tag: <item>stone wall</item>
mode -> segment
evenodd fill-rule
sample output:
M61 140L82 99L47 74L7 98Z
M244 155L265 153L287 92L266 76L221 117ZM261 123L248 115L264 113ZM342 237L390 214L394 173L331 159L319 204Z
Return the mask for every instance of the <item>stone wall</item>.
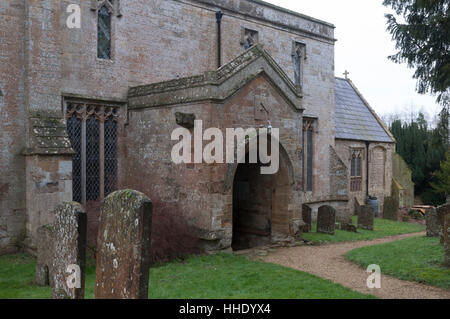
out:
M226 64L244 51L241 41L242 28L248 28L259 32L259 41L292 80L294 76L292 53L293 40L306 44L306 53L308 59L304 60L303 88L304 95L303 104L309 115L320 117L314 151L315 159L314 193L308 199L315 200L328 196L329 190L329 145L333 144L334 128L334 29L331 25L290 13L279 11L252 1L242 0L233 2L227 1L175 1L157 0L149 2L131 1L122 4L122 18L113 17L114 28L113 61L104 61L96 59L96 24L95 13L90 11L88 3L82 5L84 18L82 31L64 29L64 55L62 59L63 69L63 92L93 98L125 100L128 87L185 77L217 69L217 36L215 11L221 8L224 14L222 22L222 64ZM109 83L100 87L99 83Z
M395 144L383 143L370 143L369 150L369 195L377 197L379 202L379 211L383 211L383 204L384 198L391 195L392 175L392 157L394 153ZM351 162L351 149L365 149L361 165L362 181L361 191L356 192L352 192L350 188L350 182L348 185L348 191L350 199L349 208L353 211L354 203L354 199L357 197L360 203L365 203L367 198L367 148L365 142L345 140L336 140L336 151L347 167L350 168ZM347 171L347 177L349 181L351 177L351 172L349 168Z
M399 154L394 153L392 159L393 164L392 167L392 172L394 180L393 187L393 191L399 199L400 207L412 207L414 204L414 184L412 180L411 171L407 164Z
M33 156L27 156L26 161L26 195L27 199L26 212L26 232L25 245L30 252L34 253L36 249L37 230L39 226L53 223L55 217L54 210L60 203L72 201L72 164L71 157L63 156L42 156L37 155Z
M267 125L264 120L255 120L255 96L264 93L268 106L277 106L270 108L270 117L273 127L280 128L280 172L274 176L275 189L273 195L272 218L272 237L286 236L290 235L290 220L301 217L301 201L300 196L301 186L300 133L302 129L301 112L294 109L265 76L257 76L235 94L221 104L210 102L182 104L169 107L148 107L130 112L130 124L127 129L126 154L130 165L126 166L127 187L136 189L151 196L154 206L155 219L162 208L169 205L182 216L198 228L204 240L211 241L215 248L228 248L231 244L232 234L233 182L237 164L183 164L175 165L171 160L171 149L177 142L168 140L173 130L177 128L175 113L194 113L197 120L203 120L203 130L214 126L225 132L225 128L258 128L262 125ZM248 77L249 70L240 70L239 76ZM146 98L150 102L156 100L152 95ZM236 84L227 83L226 87L235 87ZM140 98L132 98L132 103ZM250 71L254 68L249 66Z
M25 9L23 0L0 1L0 108L0 254L14 252L19 248L25 234L25 158L20 154L25 145L25 127L26 123L24 71L23 66L24 57L23 52L24 45L23 41L24 27L23 21Z
M315 141L315 161L314 192L309 199L319 199L327 196L330 190L329 177L329 145L333 145L334 127L334 27L327 23L266 4L250 0L228 1L195 1L139 0L121 1L121 16L112 16L112 60L98 60L96 43L97 23L96 12L91 10L91 2L78 0L34 0L26 1L12 0L0 3L1 57L9 62L0 64L0 103L1 113L0 130L6 133L1 137L0 190L0 252L13 250L25 235L25 220L27 215L27 245L33 246L34 231L42 223L38 212L46 214L54 209L54 205L70 198L72 193L61 191L64 183L68 189L65 177L45 177L41 183L58 183L58 190L32 197L34 189L43 186L30 174L40 169L41 162L48 162L54 167L64 153L45 154L56 159L44 159L26 158L21 155L22 148L33 149L35 137L34 126L28 123L30 117L63 118L62 96L125 102L129 87L197 74L217 68L217 36L215 12L221 8L224 14L222 25L222 57L224 65L244 51L241 41L242 28L248 28L259 32L259 40L290 78L294 78L292 50L294 40L306 45L303 76L303 105L309 115L319 117L317 137ZM67 9L68 4L81 4L82 29L66 28ZM119 184L134 184L133 180L128 181L127 171L129 162L127 149L119 148ZM135 149L142 147L140 137L130 141ZM160 190L172 187L167 180L158 186ZM291 125L290 119L281 119L280 127ZM142 123L131 122L139 129ZM58 171L46 172L58 175ZM171 203L175 199L169 198L167 202ZM38 209L33 207L39 202Z
M392 157L395 150L395 145L386 143L371 143L369 149L369 195L372 196L377 197L379 202L379 211L383 210L384 197L391 196L392 176Z

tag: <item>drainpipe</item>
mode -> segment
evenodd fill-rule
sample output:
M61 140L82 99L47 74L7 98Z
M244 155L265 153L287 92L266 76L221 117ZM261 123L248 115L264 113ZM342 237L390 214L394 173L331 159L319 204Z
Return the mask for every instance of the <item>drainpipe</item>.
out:
M217 11L216 13L217 31L217 59L218 67L219 69L222 65L221 48L221 25L223 14L221 11Z
M366 193L367 201L369 198L369 150L370 142L366 141L366 176Z

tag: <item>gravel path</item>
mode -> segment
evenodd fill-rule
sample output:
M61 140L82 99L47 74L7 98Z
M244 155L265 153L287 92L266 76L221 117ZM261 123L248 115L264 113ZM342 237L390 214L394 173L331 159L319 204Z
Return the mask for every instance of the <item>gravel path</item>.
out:
M424 235L425 233L410 234L388 237L373 240L348 243L333 244L322 246L304 246L278 249L267 256L262 258L265 261L307 272L332 281L359 292L373 295L383 299L450 299L450 291L429 286L413 282L404 281L382 274L381 281L382 289L371 289L367 288L366 282L369 275L364 269L346 260L343 256L348 252L356 248L386 243L416 236Z

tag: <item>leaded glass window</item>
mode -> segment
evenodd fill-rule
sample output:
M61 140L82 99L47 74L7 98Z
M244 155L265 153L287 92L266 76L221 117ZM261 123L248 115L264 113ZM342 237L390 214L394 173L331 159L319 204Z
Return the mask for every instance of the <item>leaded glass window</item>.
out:
M108 119L110 120L105 121L104 140L105 140L104 147L104 151L105 173L104 180L105 196L109 195L112 192L116 189L117 179L117 122L112 119Z
M82 121L73 113L67 120L67 128L72 147L76 154L72 158L72 180L73 196L73 200L77 202L82 202L81 193L82 186L81 177L81 151Z
M312 191L312 180L313 160L313 134L312 130L308 130L307 133L307 163L306 168L307 166L307 172L306 187L307 191Z
M356 150L352 150L351 159L351 177L361 177L362 175L362 150L360 149L354 149Z
M356 157L357 156L353 155L351 161L351 175L352 177L356 176Z
M97 40L98 46L98 58L103 59L111 59L111 14L106 6L102 6L98 11L98 42Z
M86 197L87 201L96 200L100 198L100 131L100 127L99 122L94 117L90 117L86 122Z
M363 157L364 149L360 148L355 148L357 149L351 149L350 152L351 157L350 168L350 191L353 192L358 192L362 191L362 161Z
M73 200L81 203L84 205L88 202L101 200L106 196L117 189L117 173L118 167L117 150L118 136L117 134L120 105L104 105L96 103L75 102L67 101L67 110L66 114L68 134L73 148L76 153L72 160L73 162Z

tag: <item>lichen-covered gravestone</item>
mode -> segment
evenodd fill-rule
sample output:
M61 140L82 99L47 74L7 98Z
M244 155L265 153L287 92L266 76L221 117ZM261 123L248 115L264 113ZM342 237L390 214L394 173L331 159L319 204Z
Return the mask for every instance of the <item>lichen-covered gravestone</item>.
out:
M359 209L361 205L359 202L360 201L356 198L354 198L354 216L357 216L359 212Z
M384 201L383 210L383 218L389 220L398 221L398 217L399 203L398 199L397 199L393 197L385 197Z
M53 272L52 277L53 281L52 290L52 299L84 299L84 293L85 271L86 249L86 242L87 220L86 214L82 206L74 202L69 203L65 203L57 207L55 216L54 229L54 246L52 270Z
M364 206L360 206L358 216L358 228L374 231L374 220L375 212L373 207L368 205L362 205Z
M305 229L307 226L302 219L293 219L292 222L292 232L295 237L300 240L304 239L303 238L303 234L305 231Z
M305 224L306 224L304 227L304 233L308 233L308 232L312 231L312 210L309 206L305 205L303 205L302 208L302 218Z
M38 228L37 258L36 273L36 283L42 286L49 285L52 289L52 298L57 299L80 299L84 298L85 263L87 221L85 212L81 205L74 202L62 204L55 209L55 220L53 224L45 225Z
M449 268L450 268L450 220L450 213L447 213L444 218L444 230L443 228L444 236L443 234L444 240L445 254L444 261L444 265Z
M428 237L440 237L441 235L443 221L443 217L441 213L435 208L431 208L426 210L425 216L426 222L426 232Z
M445 219L448 214L450 214L450 204L445 204L437 208L437 212L439 227L440 242L443 243L445 243L444 232L445 234L445 228L444 230L445 224Z
M55 242L54 235L54 225L43 225L37 229L37 251L36 274L36 284L40 286L54 286L53 279L51 275L53 274L53 258Z
M321 206L318 211L317 224L317 233L322 233L334 235L335 234L336 214L336 210L332 207L328 206L324 205L326 206Z
M150 249L152 213L152 202L144 194L131 190L123 190L112 193L107 197L102 205L97 243L97 260L95 298L106 299L148 299L149 270L150 262Z
M353 225L350 223L341 223L340 229L344 231L352 232L357 233L357 229L355 225Z

